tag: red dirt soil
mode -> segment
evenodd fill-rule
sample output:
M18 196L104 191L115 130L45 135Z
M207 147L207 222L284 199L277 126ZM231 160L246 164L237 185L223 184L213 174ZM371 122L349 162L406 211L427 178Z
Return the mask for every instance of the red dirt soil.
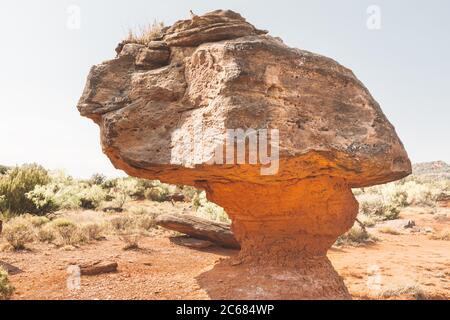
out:
M237 251L213 247L206 249L196 250L176 245L169 240L170 232L159 231L152 237L143 238L140 242L140 249L133 251L123 251L123 242L114 237L83 246L72 251L66 251L49 245L33 244L32 250L17 253L7 252L0 252L0 263L19 269L10 273L10 278L16 289L13 299L196 299L233 298L232 294L220 290L223 280L219 272L211 274L211 270L216 262L237 253ZM381 241L373 245L360 247L332 248L328 253L328 257L337 271L343 278L351 294L354 299L377 299L387 290L399 293L387 295L383 298L398 299L413 299L418 297L402 289L420 286L424 297L430 299L450 299L450 241L430 240L427 235L404 233L397 235L384 234L373 231ZM81 276L81 287L77 290L68 290L67 285L67 267L71 264L78 264L96 260L115 261L119 264L118 272L94 276ZM402 218L414 219L421 227L433 227L436 231L449 227L449 221L437 222L431 214L415 214L408 212L402 214Z

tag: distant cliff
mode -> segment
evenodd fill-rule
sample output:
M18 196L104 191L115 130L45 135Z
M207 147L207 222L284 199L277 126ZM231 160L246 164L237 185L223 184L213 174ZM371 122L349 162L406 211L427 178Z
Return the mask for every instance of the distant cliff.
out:
M450 165L443 161L435 161L431 162L419 163L413 165L413 174L418 175L420 175L442 177L450 178Z

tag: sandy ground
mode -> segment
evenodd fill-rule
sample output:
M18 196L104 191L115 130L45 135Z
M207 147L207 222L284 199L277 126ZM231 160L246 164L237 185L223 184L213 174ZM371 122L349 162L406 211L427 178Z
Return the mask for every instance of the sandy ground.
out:
M140 249L133 251L122 251L123 242L113 237L69 251L42 244L33 244L31 250L17 253L9 252L0 252L0 262L10 270L12 283L17 289L12 299L210 299L207 288L202 287L200 279L219 259L234 255L236 251L213 247L200 250L191 249L174 244L169 239L172 233L160 230L153 237L145 237L140 242ZM384 234L373 230L372 232L381 240L377 243L370 246L334 248L330 250L328 256L338 272L344 279L354 299L376 299L383 295L392 299L412 299L420 297L431 299L450 299L450 241L432 240L425 234L405 232L399 235ZM99 260L115 261L119 264L118 272L94 276L82 276L79 288L70 290L67 286L73 287L73 278L67 272L68 265ZM419 227L430 227L437 231L450 227L450 220L438 221L433 214L419 214L417 210L402 212L402 218L413 219Z

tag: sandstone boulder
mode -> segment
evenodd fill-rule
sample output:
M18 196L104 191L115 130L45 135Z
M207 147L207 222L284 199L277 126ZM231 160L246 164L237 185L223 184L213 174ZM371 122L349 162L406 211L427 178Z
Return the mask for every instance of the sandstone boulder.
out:
M167 229L168 229L183 233L198 239L206 240L226 248L239 249L240 246L230 229L229 224L219 222L215 222L187 214L180 215L174 214L166 214L156 217L156 224Z
M271 37L248 23L238 14L231 11L215 11L204 15L177 22L166 30L157 43L145 45L128 43L118 50L118 58L93 66L78 107L81 114L94 120L100 127L103 150L115 166L133 176L195 186L206 191L208 199L225 208L232 220L233 231L242 248L237 259L247 268L252 265L283 271L287 268L297 275L293 284L296 294L288 291L292 298L350 298L347 289L326 258L326 253L336 239L353 225L359 207L350 189L394 181L411 174L411 165L406 152L395 131L370 93L351 71L330 58L287 46L278 38ZM239 298L257 298L243 281L227 282ZM288 285L275 279L270 283L261 283L267 298L280 298L274 287ZM300 278L304 283L300 287L295 284ZM155 53L157 47L168 53Z

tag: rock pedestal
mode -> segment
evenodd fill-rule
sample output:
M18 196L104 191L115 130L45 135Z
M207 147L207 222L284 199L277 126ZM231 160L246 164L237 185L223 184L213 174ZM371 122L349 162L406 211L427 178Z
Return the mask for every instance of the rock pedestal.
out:
M354 223L358 210L358 205L347 183L342 179L330 177L319 177L281 183L260 185L251 183L225 184L218 183L210 185L207 195L210 200L222 206L230 216L233 222L232 229L241 246L241 251L232 263L246 267L252 267L258 270L258 277L253 277L245 297L250 299L258 297L252 295L252 288L258 287L272 298L320 298L341 299L350 297L342 280L334 270L326 255L327 251L341 234L347 231ZM242 279L237 275L234 285L242 289ZM231 284L233 279L227 279L227 284ZM283 278L289 273L288 280ZM305 282L312 285L305 287ZM279 286L285 287L281 292Z

